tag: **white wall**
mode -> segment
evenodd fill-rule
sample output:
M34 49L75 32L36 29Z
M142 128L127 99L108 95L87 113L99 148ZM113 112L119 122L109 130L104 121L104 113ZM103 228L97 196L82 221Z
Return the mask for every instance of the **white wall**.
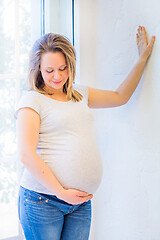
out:
M149 60L143 78L131 99L125 106L109 109L97 109L93 110L95 117L95 124L98 144L102 158L104 169L104 173L102 183L93 200L93 219L90 240L159 240L160 238L160 137L160 81L160 73L159 69L160 57L159 40L160 24L160 13L159 15L160 4L159 0L129 0L75 0L76 4L76 46L79 58L77 76L82 84L102 89L115 90L128 74L138 58L138 53L136 45L136 32L139 25L144 25L148 31L149 37L153 34L157 36L152 55Z

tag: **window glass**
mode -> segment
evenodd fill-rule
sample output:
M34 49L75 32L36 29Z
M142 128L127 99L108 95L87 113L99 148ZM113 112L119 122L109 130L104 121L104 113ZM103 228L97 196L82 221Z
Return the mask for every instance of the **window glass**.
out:
M73 39L72 19L72 0L49 0L47 1L46 2L46 32L50 32L62 34L63 35L70 39L71 43Z
M1 56L0 63L0 224L0 239L7 239L10 237L20 236L20 227L18 218L17 203L18 190L17 163L16 129L16 121L14 118L14 113L16 101L21 94L20 92L26 88L26 74L28 67L28 60L29 50L31 47L31 36L34 40L33 34L37 34L33 29L32 25L34 25L36 21L33 21L33 11L32 0L0 0L0 52ZM38 18L38 7L36 6L37 13L35 10L34 18L36 18L36 13ZM34 0L34 4L36 2L40 4L40 0ZM39 28L39 34L41 31Z
M0 214L0 238L9 237L9 236L18 235L18 225L17 206L16 208L17 200L17 164L15 155L16 149L15 122L13 116L14 112L15 96L15 79L11 79L0 79L0 122L1 120L0 129Z
M15 43L15 30L14 32L15 26L15 6L14 1L5 0L1 0L0 3L0 52L1 56L0 67L0 74L4 73L6 74L11 73L15 73L15 66L14 62L15 56L15 47L14 49ZM2 60L3 58L3 62Z

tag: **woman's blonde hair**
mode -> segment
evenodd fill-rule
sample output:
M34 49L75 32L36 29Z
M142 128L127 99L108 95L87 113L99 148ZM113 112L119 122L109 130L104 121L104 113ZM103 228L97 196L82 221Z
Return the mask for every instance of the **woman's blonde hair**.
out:
M28 81L30 90L34 89L35 90L43 94L49 94L44 89L45 84L40 70L41 58L42 54L49 52L59 52L63 53L64 57L65 57L68 69L69 75L69 76L66 82L63 87L63 92L67 94L67 98L71 100L77 101L81 100L83 96L77 91L73 89L73 83L75 78L76 66L76 58L75 49L67 38L59 34L49 33L47 34L46 34L36 41L32 48L30 53L29 64L29 72Z

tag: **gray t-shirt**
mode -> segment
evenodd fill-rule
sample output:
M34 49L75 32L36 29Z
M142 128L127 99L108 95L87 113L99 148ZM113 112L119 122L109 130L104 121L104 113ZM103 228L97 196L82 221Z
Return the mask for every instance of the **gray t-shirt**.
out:
M72 101L64 102L52 99L45 95L33 90L31 91L27 91L21 98L17 105L15 115L16 119L20 109L27 107L34 109L40 116L40 126L38 146L36 152L44 161L48 165L62 185L66 188L75 188L93 194L97 189L100 183L102 175L102 166L101 157L96 142L94 128L94 117L92 112L88 105L88 87L83 85L73 84L73 88L78 91L83 95L82 101L76 102ZM20 185L28 189L39 192L49 194L55 194L52 193L38 182L30 172L25 167L20 183Z

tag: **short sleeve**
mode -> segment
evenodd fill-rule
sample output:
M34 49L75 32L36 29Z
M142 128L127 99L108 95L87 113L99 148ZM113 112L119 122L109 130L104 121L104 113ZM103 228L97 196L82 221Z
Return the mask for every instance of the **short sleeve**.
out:
M82 94L85 99L88 105L88 86L79 84L75 84L74 83L73 88Z
M40 104L38 100L38 94L37 96L36 92L32 91L28 91L24 93L21 97L17 104L16 104L14 116L16 120L17 119L18 113L19 110L26 107L31 108L34 110L40 115Z

